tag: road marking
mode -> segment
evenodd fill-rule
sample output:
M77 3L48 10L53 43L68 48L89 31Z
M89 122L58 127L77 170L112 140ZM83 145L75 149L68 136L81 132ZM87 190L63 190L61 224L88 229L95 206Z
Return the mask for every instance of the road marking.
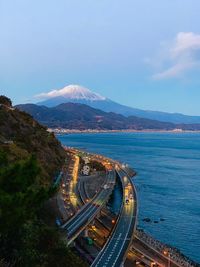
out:
M131 238L127 238L130 233L130 229L133 222L133 219L136 219L136 216L134 216L134 211L135 201L130 201L131 205L127 206L123 203L123 211L120 218L120 221L118 221L118 224L110 240L106 245L103 251L104 252L100 252L97 263L93 262L94 263L90 266L101 267L110 267L114 267L124 247L124 245L127 240L130 242ZM122 243L120 249L115 257L114 262L112 263L110 262L115 252L115 251L119 245L119 241L121 240L122 234L124 232L126 233ZM115 238L117 230L118 228L119 230L121 226L120 226L122 222L123 223L122 219L124 222L128 223L128 227L127 230L123 229L123 232L120 232L120 233L116 239ZM124 176L122 172L118 172L123 184L123 188L126 185L124 180ZM103 259L106 254L111 249L106 260L104 258L104 263L102 264ZM109 248L113 245L114 240L116 240L113 247ZM131 211L130 215L128 215L130 211Z

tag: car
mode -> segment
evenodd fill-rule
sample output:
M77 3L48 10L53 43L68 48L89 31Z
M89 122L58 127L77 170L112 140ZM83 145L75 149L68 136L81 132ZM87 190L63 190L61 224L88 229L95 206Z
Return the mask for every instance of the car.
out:
M128 206L129 202L129 199L127 198L126 197L125 202Z

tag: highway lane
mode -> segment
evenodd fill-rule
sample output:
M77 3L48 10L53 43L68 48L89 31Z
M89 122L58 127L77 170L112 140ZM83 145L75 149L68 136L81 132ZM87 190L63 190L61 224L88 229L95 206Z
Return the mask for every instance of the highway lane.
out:
M144 257L148 259L153 262L153 261L158 263L160 266L164 266L168 265L169 261L167 258L163 258L163 255L160 255L160 253L150 246L141 240L141 244L137 244L136 240L134 240L133 245L134 250L136 250L140 252L142 254L141 259L142 261L144 258ZM127 176L129 176L133 175L132 172L133 174L132 170L127 167L127 165L123 164L121 166L123 170L127 173ZM121 240L121 242L123 242L123 246L127 245L124 243L127 243L122 241L124 240L122 237L122 232L118 233L118 239L114 239L117 240L117 246L120 242L120 238ZM107 265L106 263L102 265L100 263L99 267L102 266L119 266L121 265L121 260L119 260L119 264L115 262L112 263L112 265L110 264L111 262ZM85 191L84 186L84 182L81 186L80 192L84 193L82 195L83 199L86 199ZM105 161L107 160L105 157L96 155L96 159L100 161L100 163L103 159ZM183 266L176 263L175 263L171 261L171 265L174 266ZM112 167L114 165L118 165L119 163L115 161L112 162ZM130 239L128 234L126 239L127 241L128 242L132 237L132 235ZM108 159L109 162L111 162L111 161L112 160ZM93 211L93 209L91 212L92 215ZM101 252L99 255L100 256L102 254ZM109 259L111 256L112 255L109 255ZM105 248L104 246L103 251ZM99 261L100 259L100 257L99 257ZM120 249L119 252L120 254Z
M152 261L158 263L160 267L161 266L168 266L169 262L169 258L165 256L165 255L151 247L147 244L142 241L142 240L135 238L131 249L137 250L138 251L147 257L151 258ZM181 267L182 265L177 262L174 262L171 258L170 260L170 266L173 267Z
M93 219L93 218L102 206L104 205L108 195L110 192L111 194L110 189L105 189L107 190L103 190L98 196L91 204L90 206L86 211L86 212L81 214L73 223L68 226L67 230L68 236L70 236L75 232L78 227L82 226L85 222L90 220Z
M99 212L100 210L105 204L112 191L113 187L112 189L113 182L115 179L115 172L113 171L109 171L107 176L106 187L102 187L102 190L88 203L83 206L77 213L77 214L62 226L63 229L66 230L68 239L68 244L70 244L77 236L94 218Z
M72 224L77 220L77 216L80 216L86 212L89 207L91 207L91 202L86 204L76 213L76 215L74 216L64 224L60 227L64 229L69 227L71 223Z
M121 179L123 186L123 203L119 217L110 239L107 242L91 266L94 267L117 267L121 266L132 239L134 228L135 230L137 211L136 197L133 186L131 192L134 197L129 200L129 204L125 204L124 188L130 184L130 180L126 177L126 173L124 171L120 170L118 173Z
M69 229L73 227L73 226L77 221L77 219L79 220L86 217L90 217L90 214L99 207L102 206L107 199L107 198L110 194L113 188L109 187L105 189L104 188L95 196L89 204L88 206L86 203L86 210L84 209L82 209L80 213L76 214L78 215L77 218L76 218L74 218L73 222L69 223L67 228ZM113 177L113 173L111 172L109 172L108 175L107 183L106 184L108 185L110 181L111 181Z
M109 192L102 188L102 190L91 200L87 203L78 211L74 217L73 217L62 226L62 228L67 229L69 228L80 219L88 213L92 208L92 211L95 207L95 204L98 204L98 200L103 198L108 195ZM108 175L107 184L112 181L113 177L113 172L109 172Z
M86 203L88 200L89 199L87 194L86 193L85 185L85 181L84 181L80 179L79 183L78 184L77 196L78 196L81 201L82 205Z

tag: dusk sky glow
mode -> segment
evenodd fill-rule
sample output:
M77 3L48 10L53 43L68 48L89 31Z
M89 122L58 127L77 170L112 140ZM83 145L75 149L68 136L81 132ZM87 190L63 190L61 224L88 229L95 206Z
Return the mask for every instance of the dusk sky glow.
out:
M200 92L200 18L199 14L200 6L200 0L142 0L138 1L130 0L100 0L69 0L52 1L0 0L0 94L4 94L13 99L14 103L35 102L34 96L42 93L61 88L70 84L79 84L115 101L137 108L173 112L179 112L194 115L200 115L200 108L199 104Z

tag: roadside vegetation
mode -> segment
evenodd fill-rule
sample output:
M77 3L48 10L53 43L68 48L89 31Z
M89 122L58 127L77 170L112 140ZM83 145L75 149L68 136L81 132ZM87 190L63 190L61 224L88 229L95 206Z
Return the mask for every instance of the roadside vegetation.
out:
M12 109L11 101L1 96L0 99L0 194L0 267L57 267L68 266L72 267L79 266L86 266L86 264L67 247L59 231L54 224L55 218L52 218L51 223L48 222L49 218L47 207L49 200L55 193L56 189L53 185L53 179L60 169L64 161L66 155L60 144L53 135L48 133L45 128L33 120L31 116L17 110Z

